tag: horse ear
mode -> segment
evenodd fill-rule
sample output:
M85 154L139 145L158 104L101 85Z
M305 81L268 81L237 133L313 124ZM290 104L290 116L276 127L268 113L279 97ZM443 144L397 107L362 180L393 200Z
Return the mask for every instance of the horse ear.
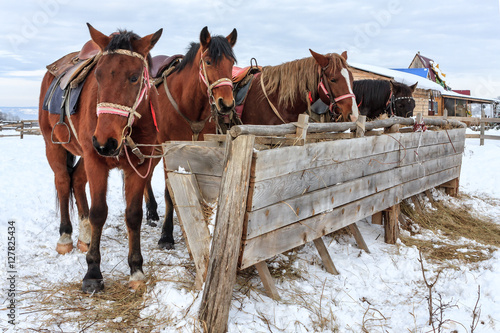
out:
M108 45L111 40L111 38L105 35L93 27L88 22L87 25L92 39L100 48L102 52Z
M341 57L345 60L347 61L348 57L347 55L347 51L343 51L345 52L342 52Z
M232 29L234 30L226 37L231 47L234 47L235 44L237 39L237 31L236 29Z
M211 36L208 30L208 28L206 25L202 30L200 34L200 43L202 47L202 50L205 50L208 46L211 40Z
M323 68L329 65L329 58L324 55L317 53L309 49L310 52L320 67Z
M412 91L412 94L414 92L417 87L418 83L418 80L414 85L410 86L410 87Z
M135 50L139 53L145 56L146 56L155 45L161 36L162 34L163 29L159 29L158 31L153 34L148 35L138 40L132 41L132 44Z

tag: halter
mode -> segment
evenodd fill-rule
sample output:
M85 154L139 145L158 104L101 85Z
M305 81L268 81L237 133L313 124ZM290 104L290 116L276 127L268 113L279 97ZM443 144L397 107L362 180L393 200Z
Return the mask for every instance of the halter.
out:
M414 98L410 96L394 97L392 90L391 90L389 99L387 103L386 109L389 108L390 112L390 117L391 117L395 116L394 109L396 108L395 106L395 102L399 100L409 100L414 101Z
M213 94L213 89L223 86L229 86L233 89L233 81L229 78L221 78L214 82L209 85L208 77L206 71L205 63L203 59L204 54L209 50L207 49L201 54L200 61L200 66L199 75L200 79L207 87L207 93L209 100L210 105L212 106L212 111L216 104Z
M355 98L355 95L350 93L349 94L345 94L338 97L334 97L333 93L331 91L331 87L327 84L326 86L323 81L327 79L326 74L326 70L330 65L329 63L327 66L320 68L320 78L318 86L318 90L320 90L329 98L330 102L329 109L332 114L335 114L335 109L338 108L337 103L338 102L345 99L350 98Z
M144 156L131 138L132 130L132 126L136 117L141 119L141 116L136 109L145 97L147 98L150 89L152 85L149 74L149 66L146 58L139 53L123 49L118 49L116 50L103 52L102 56L113 54L120 54L135 57L141 59L144 65L142 69L139 91L132 107L108 102L101 102L97 104L97 117L101 114L112 114L122 116L128 118L127 125L123 128L121 144L125 144L129 146L134 154L139 158L139 165L144 162ZM157 129L156 119L153 107L150 100L151 110L154 122Z

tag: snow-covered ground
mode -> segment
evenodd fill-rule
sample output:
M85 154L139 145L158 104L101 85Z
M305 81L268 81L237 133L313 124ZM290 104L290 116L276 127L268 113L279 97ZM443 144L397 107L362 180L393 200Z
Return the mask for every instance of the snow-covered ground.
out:
M299 252L280 255L268 264L282 274L275 279L282 300L275 301L267 297L257 274L249 272L242 273L234 289L228 332L428 332L433 330L428 324L427 289L424 284L417 249L400 244L390 245L383 243L384 228L361 220L358 225L372 253L361 251L350 236L337 238L323 237L340 275L331 275L325 271L313 245L307 244ZM60 306L52 312L42 309L41 303L52 297L91 298L79 292L77 287L66 295L51 293L62 285L79 285L86 271L85 255L77 250L63 256L56 254L55 247L58 236L59 218L56 210L53 174L45 158L42 136L25 136L24 140L14 137L0 137L0 331L15 331L9 320L9 300L16 299L16 329L21 332L102 332L102 323L76 324L68 319L77 309ZM155 248L160 232L158 227L143 226L142 245L146 275L155 275L157 284L148 288L140 318L150 317L156 324L152 332L188 332L201 331L197 319L202 293L192 289L194 269L182 237L181 229L177 224L174 231L177 245L175 250L166 251ZM440 293L443 301L454 306L444 311L445 326L442 332L469 332L480 285L480 323L474 332L500 332L500 251L494 251L492 259L473 265L459 265L454 269L445 269L434 287L435 294ZM440 198L470 207L500 223L500 141L488 141L481 147L478 139L466 139L459 189L470 198L459 201L434 192ZM102 269L106 283L125 280L129 273L127 262L128 245L123 217L124 209L121 174L115 170L111 172L108 195L109 213L102 240ZM163 172L156 170L153 181L160 214L164 213L163 194ZM8 236L15 236L15 266L8 267ZM425 260L426 276L433 281L439 266ZM9 295L10 286L15 286L16 297ZM112 321L116 325L123 319L117 315ZM500 135L499 131L490 130L488 134ZM124 325L122 332L132 331ZM428 232L423 237L435 237ZM50 318L55 310L57 318Z

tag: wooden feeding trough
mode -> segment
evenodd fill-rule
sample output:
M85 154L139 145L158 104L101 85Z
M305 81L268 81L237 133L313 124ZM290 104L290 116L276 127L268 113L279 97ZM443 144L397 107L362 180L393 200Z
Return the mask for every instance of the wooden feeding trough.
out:
M197 270L195 285L200 289L205 281L200 319L205 323L208 331L225 331L237 270L255 265L269 295L278 299L278 294L264 260L308 242L314 242L326 268L330 273L338 274L321 237L348 226L360 247L369 251L356 225L357 221L370 216L385 216L386 241L393 244L398 238L399 203L405 199L444 184L456 192L465 140L465 124L443 120L423 119L428 128L425 132L420 119L394 118L364 124L362 116L358 123L309 124L305 115L298 123L273 126L236 126L225 136L209 136L208 141L189 143L164 143L165 167L169 170L168 185L187 244ZM213 203L217 201L217 213L214 233L211 237L203 212L203 201ZM442 131L434 126L446 126ZM179 167L188 173L178 173Z

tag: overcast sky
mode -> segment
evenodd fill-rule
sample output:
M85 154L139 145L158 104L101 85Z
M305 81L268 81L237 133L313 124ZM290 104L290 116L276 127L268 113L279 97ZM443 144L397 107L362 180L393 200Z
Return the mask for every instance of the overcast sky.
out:
M484 97L500 97L500 0L486 0L476 1L454 0L433 1L381 0L360 1L316 0L211 0L135 1L131 4L124 1L87 0L83 1L57 0L2 1L0 17L0 106L37 106L41 79L46 65L70 52L79 50L90 37L85 23L88 22L107 35L121 28L131 30L142 36L164 28L162 37L152 51L152 55L184 53L189 43L198 40L201 29L207 25L211 34L226 35L235 27L239 36L234 50L240 66L247 66L254 56L260 65L274 65L309 56L309 48L321 53L348 51L349 61L391 68L407 68L417 51L439 63L441 69L447 76L447 83L454 89L470 89L474 95Z

